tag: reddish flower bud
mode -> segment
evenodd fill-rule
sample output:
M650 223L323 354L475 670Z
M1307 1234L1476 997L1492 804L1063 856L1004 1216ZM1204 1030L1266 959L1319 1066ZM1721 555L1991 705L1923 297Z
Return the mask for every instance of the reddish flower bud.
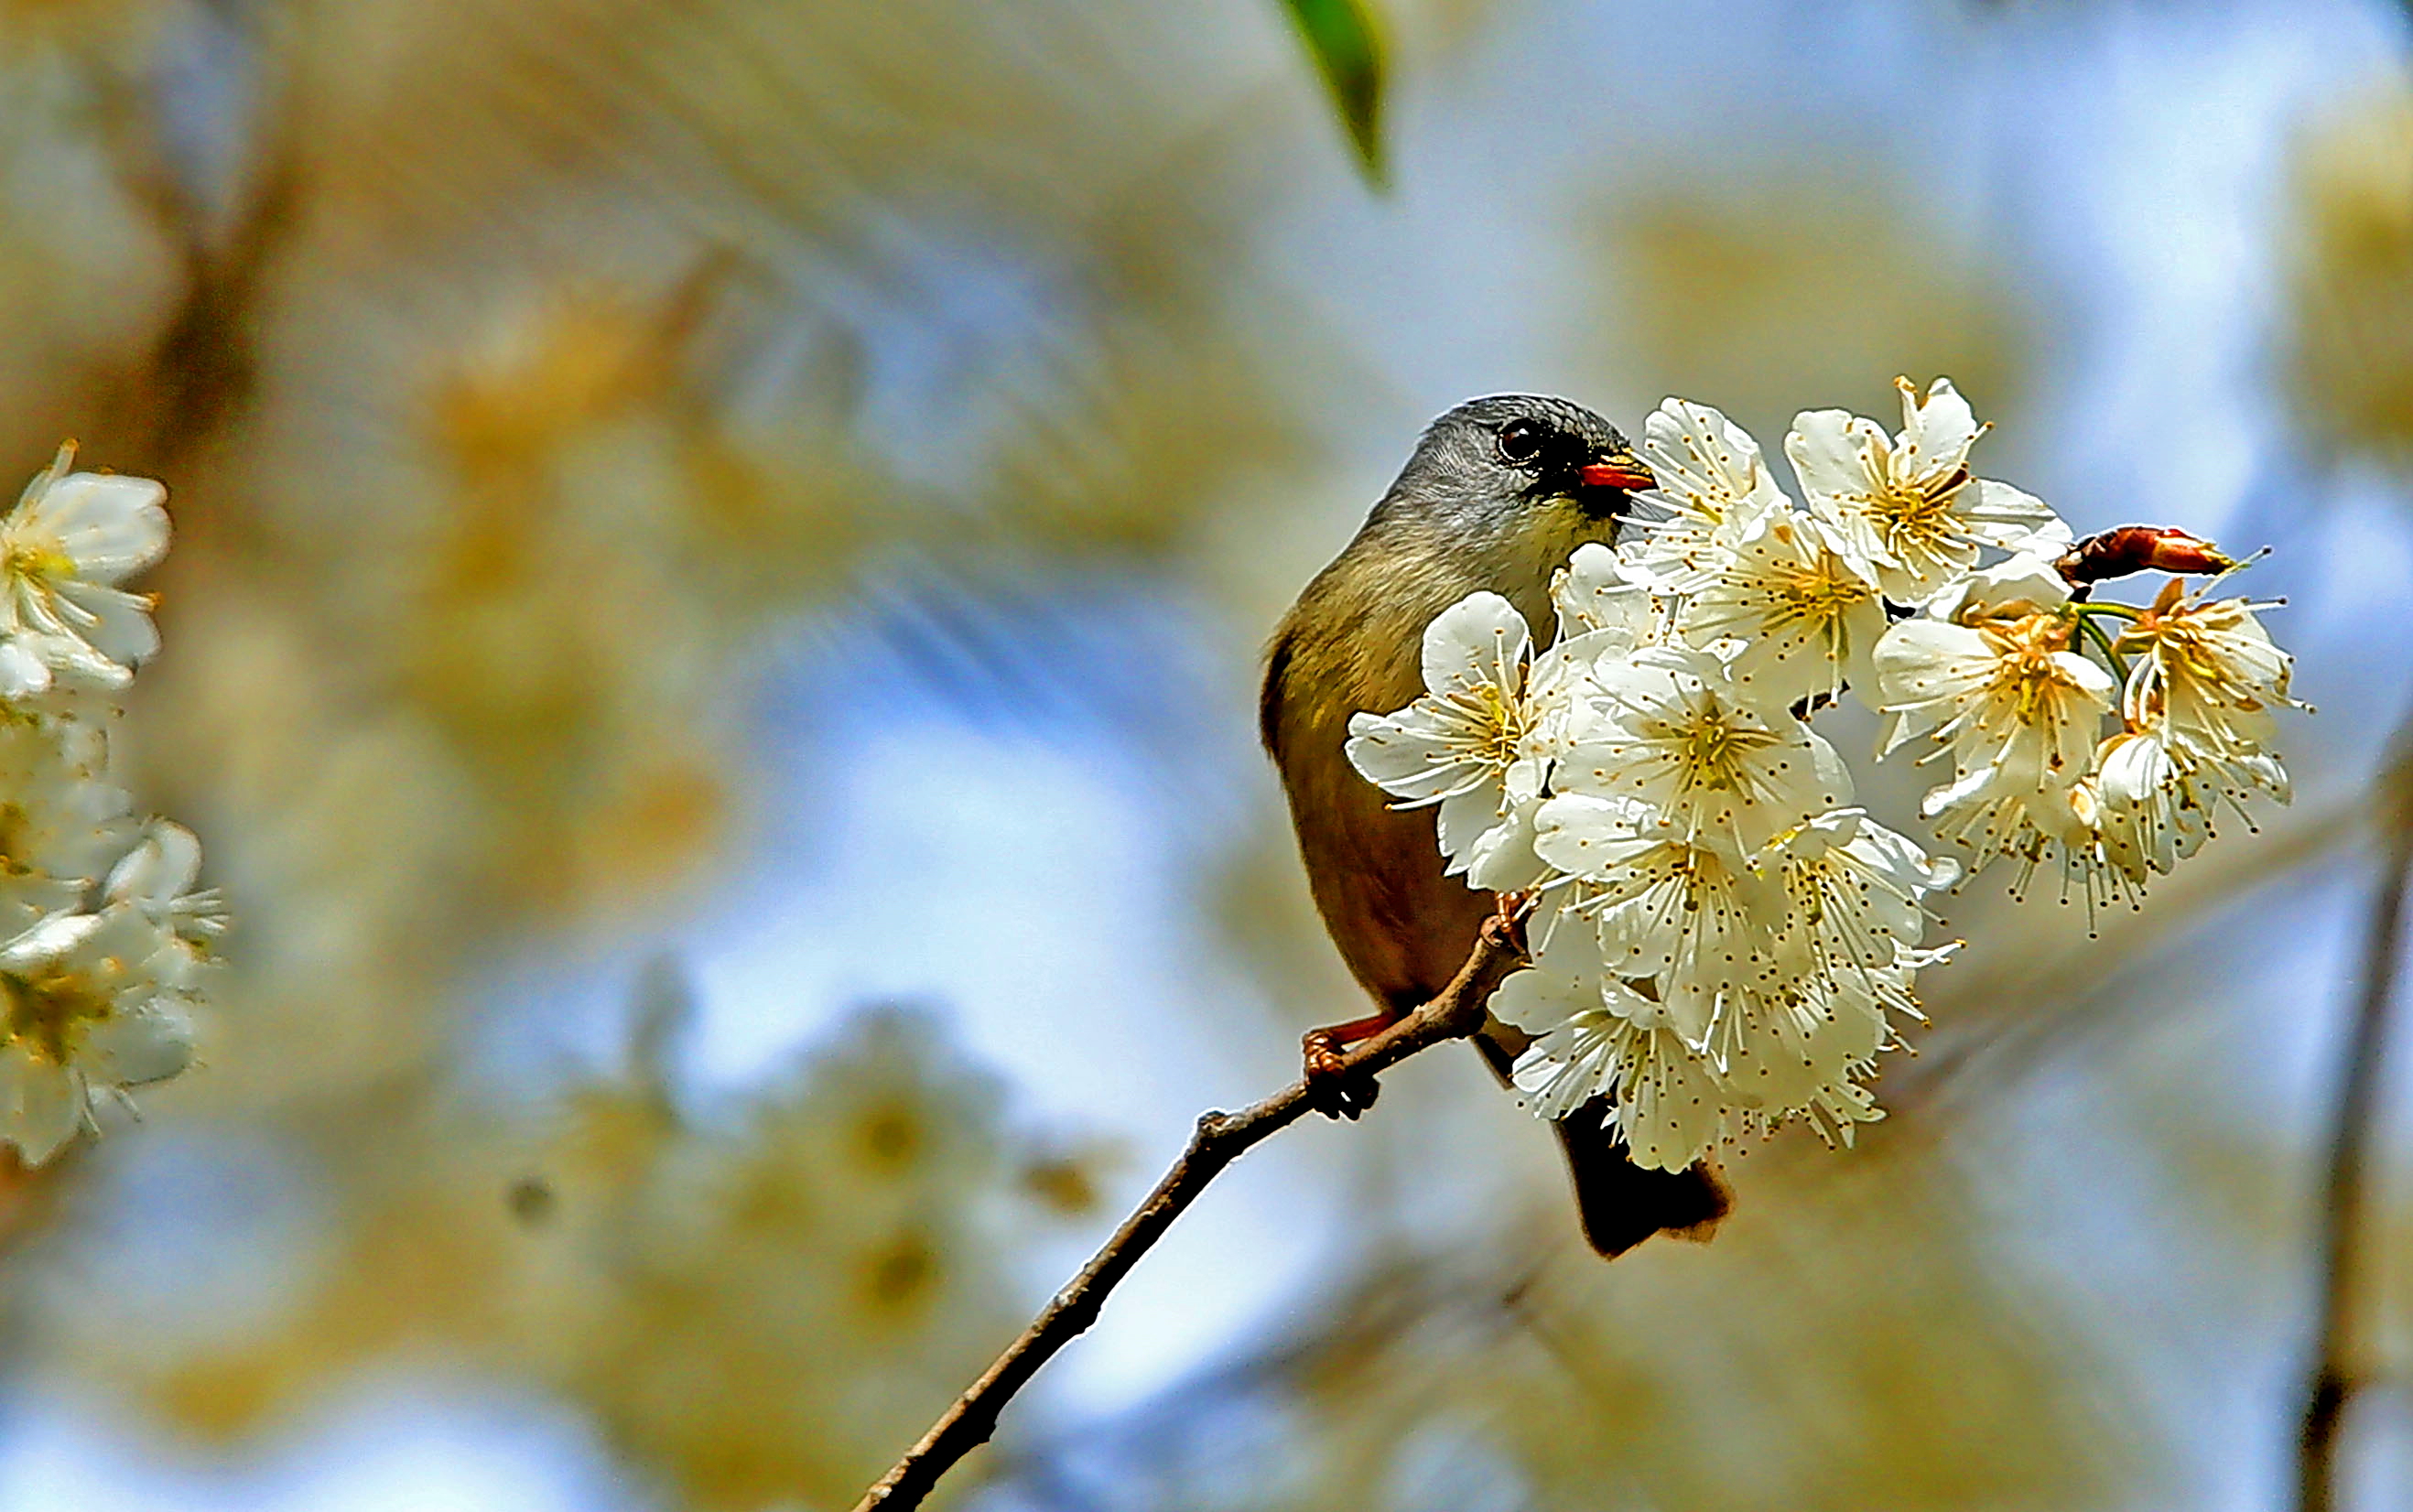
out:
M2212 543L2173 527L2128 525L2085 538L2055 562L2056 569L2075 586L2145 571L2158 571L2180 574L2225 571L2238 564Z

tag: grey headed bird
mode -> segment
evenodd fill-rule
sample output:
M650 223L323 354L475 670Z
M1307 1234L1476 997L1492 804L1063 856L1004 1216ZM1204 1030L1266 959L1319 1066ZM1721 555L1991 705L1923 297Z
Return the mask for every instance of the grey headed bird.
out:
M1269 642L1260 708L1262 739L1281 772L1313 898L1342 959L1377 1003L1376 1014L1307 1036L1310 1077L1339 1046L1374 1034L1441 991L1464 962L1497 899L1445 873L1431 808L1397 809L1343 755L1352 714L1399 710L1424 692L1419 651L1426 625L1466 594L1490 589L1514 602L1541 641L1551 630L1550 578L1581 543L1614 543L1635 491L1654 481L1621 435L1596 412L1559 398L1503 394L1466 402L1437 419L1354 539L1306 587ZM1704 1236L1729 1206L1725 1186L1707 1162L1681 1172L1647 1171L1632 1163L1598 1099L1555 1125L1568 1160L1586 1239L1608 1258L1664 1230ZM1495 1018L1475 1044L1503 1080L1528 1037Z

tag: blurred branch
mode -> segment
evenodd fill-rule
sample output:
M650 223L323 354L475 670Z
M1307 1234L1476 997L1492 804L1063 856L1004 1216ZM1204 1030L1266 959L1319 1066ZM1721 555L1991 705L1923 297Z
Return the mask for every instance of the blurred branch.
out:
M2377 781L2381 852L2381 884L2365 941L2361 979L2330 1148L2322 1216L2320 1322L2315 1367L2307 1387L2298 1454L2300 1512L2328 1512L2334 1506L2338 1449L2345 1411L2362 1380L2357 1335L2360 1271L2355 1246L2364 1228L2369 1152L2377 1108L2378 1077L2388 1015L2403 948L2406 899L2413 875L2413 719L2408 719L2391 744L2389 760Z
M1380 128L1385 66L1381 37L1367 0L1284 0L1320 72L1354 147L1360 167L1369 180L1379 184L1385 178Z
M1200 1117L1188 1146L1162 1179L1081 1270L887 1475L866 1491L854 1512L893 1512L919 1505L948 1470L993 1433L1000 1409L1068 1342L1094 1323L1109 1293L1220 1173L1246 1150L1323 1105L1317 1090L1305 1079L1234 1115L1212 1111ZM1341 1058L1341 1076L1349 1080L1369 1079L1412 1054L1480 1030L1492 990L1525 959L1514 928L1497 918L1488 923L1468 960L1443 992Z
M150 387L157 418L143 454L145 467L168 474L243 408L254 386L259 306L275 257L295 225L303 183L291 104L278 92L259 111L236 202L218 214L168 149L174 129L163 119L162 89L155 80L103 67L91 80L99 106L96 118L119 183L182 265L185 289L150 357Z
M292 229L299 186L298 170L289 156L280 156L263 170L261 183L222 244L215 246L195 231L181 247L186 270L186 293L153 356L161 418L150 450L155 465L164 470L182 461L244 407L254 386L259 308L268 274L285 235Z

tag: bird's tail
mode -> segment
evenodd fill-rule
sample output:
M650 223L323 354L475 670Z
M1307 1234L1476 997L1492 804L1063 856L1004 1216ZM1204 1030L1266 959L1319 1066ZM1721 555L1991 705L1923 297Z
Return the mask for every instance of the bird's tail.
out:
M1711 1164L1702 1161L1682 1171L1651 1170L1636 1165L1610 1120L1611 1105L1606 1098L1595 1098L1553 1123L1567 1159L1583 1234L1595 1253L1612 1259L1662 1231L1693 1239L1706 1239L1731 1207L1731 1193ZM1504 1084L1525 1036L1496 1020L1473 1042L1488 1065Z
M1587 1241L1603 1258L1613 1258L1662 1231L1695 1240L1707 1238L1730 1208L1731 1194L1715 1170L1704 1161L1679 1172L1647 1169L1634 1163L1625 1145L1607 1121L1609 1107L1605 1099L1595 1099L1555 1123L1572 1178L1582 1229Z

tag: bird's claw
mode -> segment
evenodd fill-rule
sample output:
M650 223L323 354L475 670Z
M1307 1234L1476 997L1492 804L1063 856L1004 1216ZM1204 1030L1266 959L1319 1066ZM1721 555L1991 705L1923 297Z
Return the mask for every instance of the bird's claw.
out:
M1336 1039L1330 1030L1317 1030L1303 1037L1303 1073L1310 1105L1329 1118L1355 1119L1375 1104L1380 1089L1379 1081L1370 1075L1350 1069Z
M1493 944L1523 955L1527 950L1525 921L1530 914L1533 899L1531 894L1499 894L1495 912L1484 921L1480 933Z

